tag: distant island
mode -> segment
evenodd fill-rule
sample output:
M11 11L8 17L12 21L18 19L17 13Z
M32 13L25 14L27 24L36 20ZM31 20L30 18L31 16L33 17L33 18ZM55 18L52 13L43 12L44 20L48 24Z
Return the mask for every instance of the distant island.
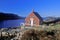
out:
M14 20L19 19L23 19L25 18L12 13L6 13L0 12L0 21L7 20Z

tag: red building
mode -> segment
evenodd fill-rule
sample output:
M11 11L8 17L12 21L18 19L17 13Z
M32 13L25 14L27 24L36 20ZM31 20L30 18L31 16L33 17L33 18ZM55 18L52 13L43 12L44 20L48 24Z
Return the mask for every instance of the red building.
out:
M25 22L25 26L38 26L43 23L41 22L43 21L40 15L36 12L34 12L34 10L26 17Z

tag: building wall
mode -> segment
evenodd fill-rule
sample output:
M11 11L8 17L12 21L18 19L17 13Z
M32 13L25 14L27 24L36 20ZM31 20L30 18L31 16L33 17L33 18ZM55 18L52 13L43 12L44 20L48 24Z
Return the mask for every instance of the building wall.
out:
M40 24L40 19L39 21L38 17L35 17L37 16L33 13L30 14L30 15L26 17L25 21L25 25L28 26L30 26L30 18L31 18L35 19L33 20L34 22L34 24L33 22L34 26L39 26Z

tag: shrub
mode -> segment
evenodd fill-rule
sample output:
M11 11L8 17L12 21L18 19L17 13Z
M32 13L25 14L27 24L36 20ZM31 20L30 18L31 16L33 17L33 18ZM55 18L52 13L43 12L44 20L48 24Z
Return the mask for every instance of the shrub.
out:
M58 39L56 34L55 31L56 30L48 31L40 30L40 31L32 29L30 30L28 30L25 32L24 33L22 36L21 40L33 40L31 39L36 40L54 40Z

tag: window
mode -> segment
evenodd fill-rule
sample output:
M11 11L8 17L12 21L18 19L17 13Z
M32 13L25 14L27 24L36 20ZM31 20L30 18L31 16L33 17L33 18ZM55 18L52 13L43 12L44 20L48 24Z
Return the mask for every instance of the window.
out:
M31 21L28 23L31 24Z
M30 16L30 18L34 18L34 16Z
M36 24L36 21L33 21L34 24Z

